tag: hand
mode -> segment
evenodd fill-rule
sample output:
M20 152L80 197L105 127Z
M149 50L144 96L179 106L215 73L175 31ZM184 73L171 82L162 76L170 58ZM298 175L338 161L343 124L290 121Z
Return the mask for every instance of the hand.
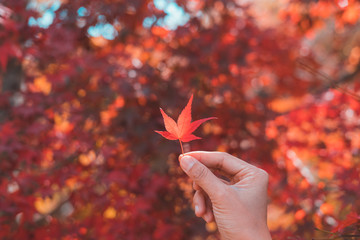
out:
M207 223L215 220L221 236L225 240L267 240L271 238L267 225L267 196L268 174L264 171L229 154L221 152L205 152L200 151L183 154L179 157L181 167L190 178L194 181L193 186L196 191L193 200L195 207L195 213L198 217L202 217ZM211 170L219 170L221 174L228 178L229 182L215 176Z

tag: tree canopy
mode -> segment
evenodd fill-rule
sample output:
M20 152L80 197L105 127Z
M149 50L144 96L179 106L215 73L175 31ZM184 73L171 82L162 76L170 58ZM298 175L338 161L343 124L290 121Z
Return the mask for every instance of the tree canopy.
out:
M15 0L2 0L0 6L0 239L218 239L215 226L196 218L191 207L192 185L179 167L177 157L182 152L177 144L162 138L153 130L164 129L159 107L166 107L167 113L173 117L178 115L190 96L194 93L193 114L195 120L213 115L217 120L206 122L197 131L204 139L184 144L184 151L197 150L225 151L267 170L270 176L269 193L269 225L274 239L330 239L336 237L347 239L359 236L360 204L360 90L360 2L355 0L313 1L286 0L282 1L196 0L177 0L173 3L182 8L189 18L185 24L174 29L164 26L165 12L157 8L152 0ZM38 20L56 3L53 22L42 27ZM91 34L88 29L110 29L111 37Z

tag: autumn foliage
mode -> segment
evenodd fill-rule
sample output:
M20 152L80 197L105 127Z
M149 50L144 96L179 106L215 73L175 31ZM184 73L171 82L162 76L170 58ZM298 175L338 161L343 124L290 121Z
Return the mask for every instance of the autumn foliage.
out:
M274 239L355 239L359 237L360 205L360 30L360 2L353 0L325 1L255 1L251 5L246 1L224 0L219 1L177 0L177 4L189 15L188 23L173 30L164 27L161 20L167 15L156 7L152 0L136 0L128 1L106 0L53 1L1 0L0 8L0 239L218 239L215 226L195 217L191 206L192 186L178 165L177 157L181 152L177 143L169 141L154 133L154 129L165 129L159 107L163 107L170 116L178 116L193 92L195 97L192 107L194 120L214 116L218 120L205 122L197 131L203 139L184 144L184 151L197 150L226 151L266 170L270 174L268 223ZM34 3L49 7L56 2L61 5L55 9L53 23L45 27L30 23L42 16L44 10L32 7ZM88 28L110 24L115 31L113 40L89 34ZM148 27L143 23L149 19L153 21Z
M202 139L199 137L194 135L193 132L202 124L207 121L215 118L216 117L211 117L198 120L192 122L191 112L191 108L193 99L193 95L191 95L189 102L180 114L176 122L170 117L160 108L160 111L163 117L166 131L159 131L155 130L156 133L158 133L165 138L169 140L179 140L181 148L183 154L184 153L183 149L182 142L189 142L198 139Z

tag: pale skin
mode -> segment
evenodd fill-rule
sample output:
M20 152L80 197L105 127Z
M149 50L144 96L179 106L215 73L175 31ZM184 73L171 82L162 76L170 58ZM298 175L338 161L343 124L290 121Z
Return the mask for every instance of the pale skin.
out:
M196 152L188 152L179 156L180 165L185 172L193 181L193 185L195 192L193 199L194 208L196 216L203 218L207 222L215 221L221 236L222 240L270 240L271 238L267 225L267 195L268 175L265 171L243 161L229 154L222 152L210 152L198 151ZM214 174L214 170L218 170L222 175L227 177L230 181L223 180Z

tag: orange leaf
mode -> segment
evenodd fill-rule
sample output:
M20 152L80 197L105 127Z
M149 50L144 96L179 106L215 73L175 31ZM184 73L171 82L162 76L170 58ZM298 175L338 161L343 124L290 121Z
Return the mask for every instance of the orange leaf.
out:
M160 108L161 113L163 117L166 131L154 131L169 140L178 140L181 142L189 142L193 140L200 139L202 138L196 136L192 134L201 124L211 119L216 119L215 117L211 117L202 119L192 122L191 111L191 107L193 99L193 94L191 96L188 103L179 116L177 122L176 122L170 117Z

